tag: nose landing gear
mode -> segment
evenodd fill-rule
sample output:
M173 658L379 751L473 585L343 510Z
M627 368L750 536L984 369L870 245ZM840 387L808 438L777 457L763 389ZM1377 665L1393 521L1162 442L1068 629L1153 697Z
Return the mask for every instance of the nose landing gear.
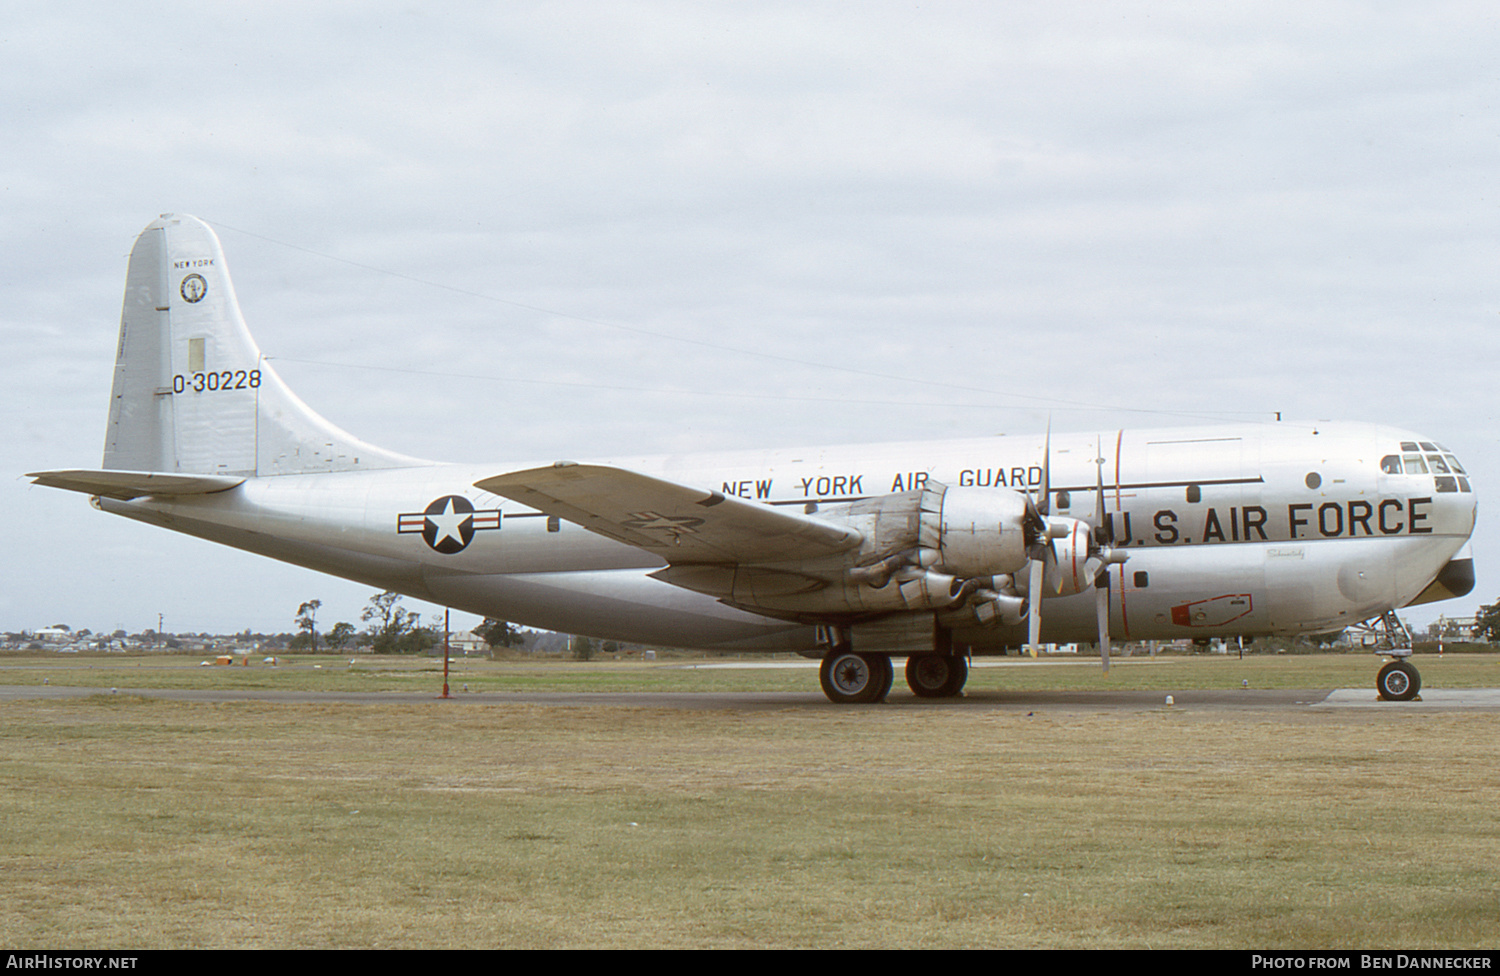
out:
M1365 623L1359 630L1376 635L1376 651L1396 659L1385 664L1377 674L1376 685L1379 699L1387 701L1408 701L1417 699L1421 686L1421 678L1417 669L1409 661L1412 651L1412 638L1410 632L1393 611L1388 611L1379 617Z
M1377 676L1376 683L1380 699L1395 701L1408 701L1416 698L1421 687L1421 680L1417 669L1404 659L1399 659L1383 665Z

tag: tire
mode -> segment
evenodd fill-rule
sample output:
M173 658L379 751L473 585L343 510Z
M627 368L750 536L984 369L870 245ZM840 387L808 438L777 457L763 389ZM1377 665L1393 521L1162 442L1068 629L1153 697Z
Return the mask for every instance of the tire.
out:
M888 655L864 654L836 650L825 656L820 667L820 682L825 695L835 704L869 704L883 700L894 679Z
M894 677L894 670L889 655L870 655L875 658L874 666L878 668L881 681L881 685L874 701L880 703L885 701L893 685Z
M913 693L922 698L943 698L956 696L962 689L968 676L968 666L965 659L956 655L934 654L919 654L908 657L906 668L906 680Z
M1405 661L1398 660L1387 664L1378 672L1376 684L1380 699L1395 701L1409 701L1416 697L1421 687L1421 680L1417 669Z

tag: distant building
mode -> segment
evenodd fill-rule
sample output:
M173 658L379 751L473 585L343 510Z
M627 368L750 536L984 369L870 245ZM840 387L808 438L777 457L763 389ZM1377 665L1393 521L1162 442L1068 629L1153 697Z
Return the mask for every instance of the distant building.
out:
M1438 639L1470 641L1476 640L1478 625L1477 616L1457 617L1450 618L1441 615L1431 628Z
M481 655L488 654L489 646L483 638L471 631L455 632L449 635L450 654L456 656ZM435 651L441 655L442 646L440 641Z

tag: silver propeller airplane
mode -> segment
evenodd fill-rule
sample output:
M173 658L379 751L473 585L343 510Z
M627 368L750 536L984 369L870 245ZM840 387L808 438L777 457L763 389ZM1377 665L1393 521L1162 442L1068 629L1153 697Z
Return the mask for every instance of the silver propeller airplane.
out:
M541 628L631 642L732 651L795 651L822 658L822 689L833 702L880 702L893 684L892 656L905 657L907 683L919 697L956 696L966 682L969 656L1049 642L1098 642L1106 668L1111 635L1142 641L1328 632L1376 618L1398 627L1395 609L1469 593L1475 501L1467 474L1454 456L1424 436L1379 426L1270 424L976 439L610 460L606 463L448 464L411 458L367 444L323 420L287 388L261 354L243 320L219 242L207 224L186 215L164 215L142 231L130 254L102 469L33 472L34 483L86 493L99 509L435 603ZM1376 686L1389 699L1415 696L1421 677L1400 658L1381 669Z

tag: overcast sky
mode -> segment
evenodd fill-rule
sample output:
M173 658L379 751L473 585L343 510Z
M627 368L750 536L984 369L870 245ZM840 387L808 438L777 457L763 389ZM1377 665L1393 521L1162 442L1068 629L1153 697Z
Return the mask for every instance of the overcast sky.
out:
M1475 594L1408 612L1410 623L1467 613L1500 595L1494 516L1500 244L1500 14L1492 3L773 3L191 3L143 4L7 2L0 23L0 463L6 513L0 574L0 631L49 626L168 631L290 630L300 601L322 598L320 622L357 621L370 589L92 511L82 496L27 485L26 470L99 466L126 257L136 234L160 212L194 213L218 229L251 331L283 376L313 408L362 438L430 459L517 462L654 452L1027 432L1270 419L1344 419L1396 424L1446 443L1472 471L1481 498Z

